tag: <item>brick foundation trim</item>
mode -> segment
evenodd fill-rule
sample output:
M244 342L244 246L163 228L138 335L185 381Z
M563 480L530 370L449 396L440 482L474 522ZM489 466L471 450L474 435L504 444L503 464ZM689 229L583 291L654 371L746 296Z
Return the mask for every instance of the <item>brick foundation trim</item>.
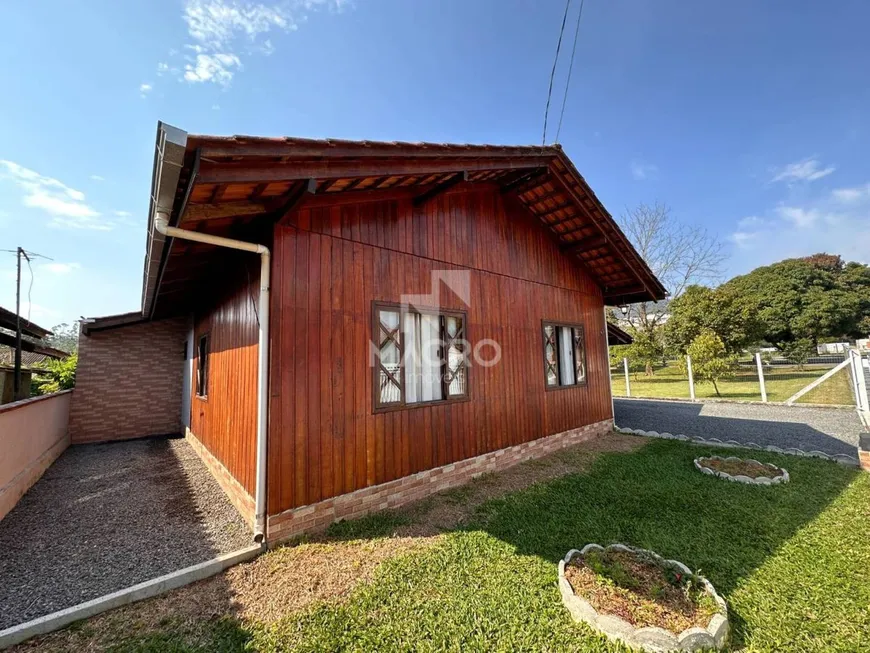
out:
M437 493L466 483L484 473L501 471L522 462L542 457L559 450L606 434L613 430L613 420L611 419L567 431L422 472L312 504L270 516L267 523L267 537L270 544L322 529L337 520L358 518L377 511L399 507Z
M255 519L255 502L253 498L218 459L212 454L190 429L185 428L185 439L203 462L233 505L241 515L253 528Z

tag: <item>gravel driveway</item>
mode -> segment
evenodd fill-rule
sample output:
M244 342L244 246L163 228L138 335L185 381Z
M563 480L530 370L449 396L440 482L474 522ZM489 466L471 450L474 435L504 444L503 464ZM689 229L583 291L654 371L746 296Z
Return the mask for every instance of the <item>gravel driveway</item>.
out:
M700 403L614 399L617 426L708 438L713 437L723 440L733 440L744 443L753 442L763 446L774 445L782 448L795 447L806 451L817 450L831 455L840 454L856 455L858 435L863 429L855 410L741 403Z
M185 440L145 439L102 445L83 445L69 448L0 523L0 629L68 607L249 545L252 541L249 528Z

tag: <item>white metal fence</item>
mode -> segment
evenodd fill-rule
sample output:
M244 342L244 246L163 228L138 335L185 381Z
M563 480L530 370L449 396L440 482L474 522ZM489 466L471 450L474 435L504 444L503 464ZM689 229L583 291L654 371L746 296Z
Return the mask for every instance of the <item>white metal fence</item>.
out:
M852 388L855 398L856 406L867 428L870 428L870 353L866 357L862 357L861 353L855 350L850 350L848 359L850 375L852 382Z
M793 361L780 356L760 353L743 358L726 373L713 382L699 374L691 359L665 361L651 368L625 359L611 369L612 388L614 396L699 399L718 398L737 400L786 403L806 403L857 406L859 391L856 370L862 367L860 355L855 351L834 354L816 355L802 361Z

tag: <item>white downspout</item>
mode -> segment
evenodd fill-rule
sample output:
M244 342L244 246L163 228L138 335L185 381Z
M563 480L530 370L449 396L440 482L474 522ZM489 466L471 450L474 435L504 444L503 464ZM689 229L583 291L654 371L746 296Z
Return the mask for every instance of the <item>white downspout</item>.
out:
M261 543L265 541L266 508L266 473L268 392L267 394L268 373L270 270L270 250L263 245L215 236L170 226L168 212L157 210L154 225L157 231L165 236L204 243L259 254L261 259L260 286L258 315L259 325L258 372L258 386L257 390L258 404L257 417L255 514L254 537L256 542Z

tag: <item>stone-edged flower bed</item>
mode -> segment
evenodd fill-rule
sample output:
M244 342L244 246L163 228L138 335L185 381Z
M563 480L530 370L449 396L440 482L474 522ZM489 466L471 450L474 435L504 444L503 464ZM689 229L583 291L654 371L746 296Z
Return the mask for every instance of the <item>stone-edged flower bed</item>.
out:
M609 637L648 651L690 651L724 648L729 632L727 606L708 580L691 572L686 566L675 560L667 560L651 551L615 544L606 547L588 543L582 550L571 549L558 564L558 583L563 602L576 622L583 622Z
M753 459L743 459L736 457L728 457L713 456L694 459L694 466L703 473L736 482L760 485L770 485L786 483L789 481L789 475L787 471L770 463L762 463Z

